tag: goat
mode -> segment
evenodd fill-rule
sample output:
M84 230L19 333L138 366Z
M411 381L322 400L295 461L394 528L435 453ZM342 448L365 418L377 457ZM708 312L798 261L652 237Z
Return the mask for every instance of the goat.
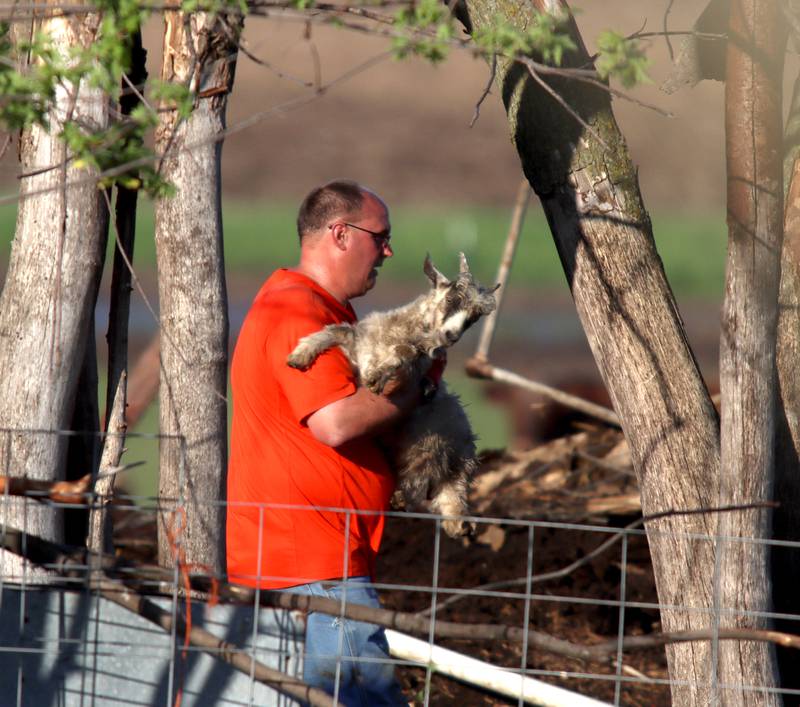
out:
M301 370L307 369L322 352L338 345L348 358L361 384L379 395L390 380L397 381L402 385L422 381L436 357L459 340L463 333L482 316L491 313L497 306L493 293L499 286L489 289L477 285L461 252L459 276L452 282L439 272L427 255L423 269L432 284L431 290L407 305L384 312L373 312L356 324L334 324L301 339L287 361L288 365ZM475 526L459 517L468 513L467 497L470 482L477 468L475 437L458 396L448 391L443 381L437 389L429 391L432 396L427 404L419 405L400 426L395 435L384 441L398 479L398 490L409 509L419 509L428 498L431 511L448 517L443 522L444 530L452 537L469 534Z

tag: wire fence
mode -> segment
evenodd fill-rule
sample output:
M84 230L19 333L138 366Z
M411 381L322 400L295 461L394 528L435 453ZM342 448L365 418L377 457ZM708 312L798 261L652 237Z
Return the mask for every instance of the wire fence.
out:
M473 517L478 529L472 538L455 540L442 533L442 517L423 513L354 511L348 508L250 504L259 514L326 512L349 528L365 517L385 516L385 541L372 587L379 592L385 608L376 609L336 600L231 584L177 561L167 568L155 565L158 520L184 506L184 499L158 499L117 494L112 507L115 556L94 553L41 538L23 522L38 515L19 514L19 506L44 514L98 506L90 492L77 502L63 502L42 488L28 489L18 497L8 482L1 500L0 575L0 693L3 705L241 705L334 704L331 697L308 689L302 681L304 621L308 611L327 612L336 622L346 618L386 626L391 656L409 701L419 705L469 704L666 705L676 684L669 675L663 646L687 638L712 646L736 638L800 647L798 637L761 630L734 631L728 619L746 616L757 629L777 622L794 627L800 616L766 611L745 613L714 601L665 606L658 601L642 521L634 519L627 527L508 517ZM715 548L722 541L799 550L796 543L650 531L650 542L666 539ZM665 609L700 617L706 629L681 638L660 633L659 615ZM723 685L711 669L699 687L765 695L774 691L790 702L798 698L800 691L760 685ZM313 578L264 576L254 579L299 584ZM346 585L349 548L343 541L341 575ZM350 658L337 654L337 678ZM11 508L23 524L9 522Z

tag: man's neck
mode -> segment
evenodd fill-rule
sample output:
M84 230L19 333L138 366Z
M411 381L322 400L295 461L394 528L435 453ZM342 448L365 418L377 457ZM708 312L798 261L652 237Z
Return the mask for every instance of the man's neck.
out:
M309 278L315 282L328 292L338 301L345 306L349 303L349 299L341 289L336 287L335 280L327 267L320 263L315 262L309 259L301 257L300 263L291 270Z

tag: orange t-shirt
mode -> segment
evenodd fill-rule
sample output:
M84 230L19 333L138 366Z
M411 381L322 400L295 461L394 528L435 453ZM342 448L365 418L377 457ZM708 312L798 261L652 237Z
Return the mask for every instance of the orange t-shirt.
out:
M305 423L310 414L355 392L357 384L349 362L337 347L324 352L305 373L288 367L286 360L300 338L332 323L355 322L355 314L309 278L287 270L278 270L267 280L256 297L240 331L233 358L231 374L233 417L227 488L227 564L230 581L265 588L281 588L318 580L374 574L374 564L385 522L381 514L358 514L326 509L386 510L396 482L383 453L372 439L364 437L334 448L317 441Z

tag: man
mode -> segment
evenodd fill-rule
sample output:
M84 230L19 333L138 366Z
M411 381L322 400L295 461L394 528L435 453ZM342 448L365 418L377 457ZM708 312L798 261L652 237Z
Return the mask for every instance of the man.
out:
M301 250L299 265L274 272L257 295L241 329L232 364L233 418L228 484L227 547L228 572L232 581L263 588L281 588L340 599L345 592L347 602L380 606L370 583L385 523L380 511L386 511L396 481L374 436L389 429L421 402L421 392L415 385L379 396L359 386L344 354L338 348L324 352L306 372L290 369L285 360L300 338L333 323L354 322L356 318L349 301L373 288L382 262L393 255L387 206L373 193L353 182L336 181L312 191L302 203L297 219ZM348 705L405 705L390 664L383 629L312 612L307 621L304 680L333 694L338 681L340 701ZM367 658L361 661L336 659L338 655Z

